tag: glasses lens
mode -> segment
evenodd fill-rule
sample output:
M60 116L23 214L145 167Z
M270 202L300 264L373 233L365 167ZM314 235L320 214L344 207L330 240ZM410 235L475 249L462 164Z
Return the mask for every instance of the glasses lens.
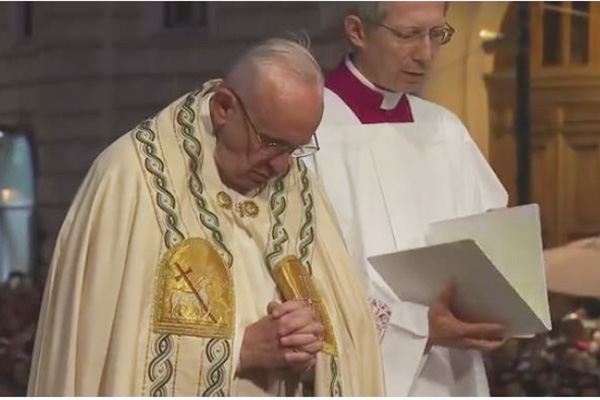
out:
M443 33L441 44L445 44L449 42L451 39L454 33L454 29L449 25L448 24L444 27L443 31L444 35Z

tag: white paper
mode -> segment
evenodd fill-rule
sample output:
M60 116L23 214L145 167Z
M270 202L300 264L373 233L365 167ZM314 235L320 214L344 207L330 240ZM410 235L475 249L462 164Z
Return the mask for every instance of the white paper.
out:
M427 241L431 246L368 258L372 265L401 299L427 305L431 304L447 282L454 280L458 286L453 306L462 317L489 322L508 322L511 326L511 336L524 336L548 330L551 326L546 287L539 218L539 209L536 204L497 210L486 213L432 224L427 234Z

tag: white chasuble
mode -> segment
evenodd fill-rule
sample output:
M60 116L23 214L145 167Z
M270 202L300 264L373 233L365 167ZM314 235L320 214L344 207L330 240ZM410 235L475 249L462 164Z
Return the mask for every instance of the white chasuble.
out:
M425 232L432 222L464 216L506 206L507 200L506 192L458 118L443 108L413 96L404 96L411 109L405 111L415 122L399 123L364 123L333 90L326 90L324 118L317 132L321 148L311 162L335 211L349 251L361 269L359 273L366 279L379 323L387 394L391 396L448 396L489 395L482 358L478 352L435 347L425 353L428 331L427 308L398 298L368 262L367 257L425 245ZM360 118L378 118L378 114L369 114L368 105ZM342 90L347 90L347 76L339 80Z
M214 139L209 113L210 96L220 81L209 81L202 90L183 96L152 118L144 121L104 151L93 165L75 199L59 235L48 278L37 335L29 387L29 395L138 396L253 396L313 394L320 396L376 396L384 394L382 369L376 331L363 286L355 273L330 209L303 163L295 161L286 175L274 180L253 198L242 195L222 185L213 159ZM239 357L245 328L265 316L268 302L283 300L274 279L279 267L291 259L309 285L321 318L326 323L328 344L318 356L313 379L301 380L289 372L266 373L253 381L239 373Z

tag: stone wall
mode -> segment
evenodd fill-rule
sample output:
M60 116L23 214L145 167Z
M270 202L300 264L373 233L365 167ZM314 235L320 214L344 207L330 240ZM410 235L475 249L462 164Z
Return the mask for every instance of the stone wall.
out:
M32 32L30 37L23 34L23 3L0 3L0 124L31 129L35 135L39 160L39 222L42 234L41 271L45 270L51 257L57 235L68 208L88 168L100 151L142 119L155 113L174 99L198 86L206 79L220 76L229 64L250 45L268 36L305 31L313 37L313 49L324 68L331 68L343 54L344 42L333 27L344 4L309 2L207 2L207 26L200 28L167 29L163 27L164 2L32 2Z

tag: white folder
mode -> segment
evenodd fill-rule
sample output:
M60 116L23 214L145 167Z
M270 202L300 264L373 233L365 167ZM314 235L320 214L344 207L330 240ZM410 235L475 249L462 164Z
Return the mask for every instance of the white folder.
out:
M551 329L551 324L545 278L545 269L542 248L539 208L536 204L496 210L477 215L434 223L430 227L426 236L428 246L394 253L370 257L369 261L400 299L426 305L432 305L439 293L448 282L455 281L457 288L452 306L460 318L482 322L508 322L511 327L510 336L526 336Z

